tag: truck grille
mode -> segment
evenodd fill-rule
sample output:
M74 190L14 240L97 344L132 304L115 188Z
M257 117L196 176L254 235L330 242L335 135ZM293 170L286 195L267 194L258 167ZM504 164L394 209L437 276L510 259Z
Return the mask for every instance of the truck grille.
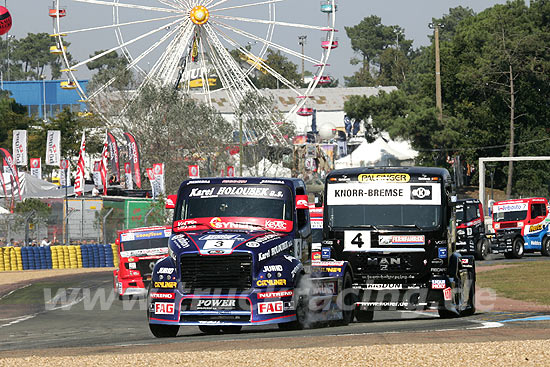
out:
M251 288L252 282L252 258L251 254L245 253L235 253L230 255L208 256L203 256L196 254L183 255L181 258L181 266L182 282L185 289L200 289L214 291L214 289L220 290L243 291Z

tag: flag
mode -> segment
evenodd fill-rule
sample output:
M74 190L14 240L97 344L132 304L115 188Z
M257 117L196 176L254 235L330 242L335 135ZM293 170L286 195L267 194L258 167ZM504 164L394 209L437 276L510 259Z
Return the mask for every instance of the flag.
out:
M133 177L133 181L134 181L138 189L141 189L141 179L139 150L138 145L133 135L129 133L124 133L127 142L128 152L129 161Z
M107 132L108 155L107 157L109 165L108 167L112 174L114 174L118 183L120 183L120 173L119 158L119 154L118 145L115 138L111 133ZM106 165L105 164L107 170L107 163Z
M62 187L65 186L70 186L70 172L69 161L66 159L60 161L60 184Z
M154 181L157 188L157 194L161 194L164 195L165 193L164 171L164 163L158 163L153 165Z
M102 162L103 161L99 160L98 161L94 161L93 170L93 177L94 185L99 189L103 188L101 177L101 172Z
M235 175L235 170L233 166L228 166L227 169L227 177L234 177Z
M151 168L147 168L146 171L147 176L150 182L152 190L152 194L153 198L156 198L157 192L157 188L155 182L155 174L153 169Z
M132 176L131 167L130 163L125 163L124 166L125 170L125 174L126 188L129 190L133 190L133 181Z
M5 149L4 148L0 148L0 154L3 159L4 167L8 167L7 168L8 171L15 180L17 187L19 198L22 201L21 192L19 178L17 168L13 161L11 154ZM14 194L15 190L14 191L14 187L12 184L12 195Z
M84 161L85 157L85 147L86 149L85 140L85 132L83 132L81 142L77 167L76 176L74 187L74 191L77 196L83 195L84 191L85 175L85 165Z
M27 130L13 130L13 145L12 143L13 151L13 156L14 164L18 166L25 166L28 164L27 147Z
M49 130L47 133L46 162L45 160L46 165L60 166L61 157L60 155L61 153L60 140L61 136L61 132L58 130Z
M100 179L102 184L103 190L103 194L107 196L107 185L108 157L110 154L108 132L104 143L102 154L102 158L100 162L99 172L100 174ZM117 181L120 182L120 180Z
M30 158L30 172L31 176L41 179L42 179L41 159L42 158Z
M200 177L199 170L199 166L197 165L189 165L188 170L189 168L189 177L192 178L198 178Z

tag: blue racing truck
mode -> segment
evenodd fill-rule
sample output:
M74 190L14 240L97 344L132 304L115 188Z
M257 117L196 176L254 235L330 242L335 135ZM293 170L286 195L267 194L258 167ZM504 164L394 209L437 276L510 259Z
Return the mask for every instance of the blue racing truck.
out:
M311 225L305 185L302 180L283 178L210 178L185 180L180 187L175 202L172 232L168 245L169 256L159 261L154 268L148 296L148 321L152 334L157 337L175 337L181 325L196 325L202 331L210 334L239 332L242 326L276 324L283 329L301 329L310 323L325 322L347 324L353 319L354 299L351 289L352 277L347 262L327 258L323 261L311 261Z

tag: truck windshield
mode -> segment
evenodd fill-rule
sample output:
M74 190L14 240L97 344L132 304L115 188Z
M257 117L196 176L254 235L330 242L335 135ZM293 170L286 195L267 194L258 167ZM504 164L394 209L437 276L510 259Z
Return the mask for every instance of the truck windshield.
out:
M369 226L379 227L390 226L403 226L424 229L435 229L439 227L441 220L441 207L432 205L347 205L345 206L329 206L328 210L329 220L329 226L333 228L339 228Z
M465 204L458 204L456 207L456 220L457 224L467 223L474 220L480 217L480 215L478 212L478 205L476 204L471 205Z
M518 211L505 211L495 212L493 215L493 221L495 222L512 221L518 221L526 219L527 215L527 210L520 210Z
M142 239L122 242L122 246L121 251L130 251L143 249L162 248L168 246L168 238L164 237L166 238L162 238Z
M289 189L281 185L246 185L230 184L228 185L201 185L186 187L183 196L184 200L177 216L181 220L196 218L230 217L257 218L265 218L287 220L291 220L294 207Z

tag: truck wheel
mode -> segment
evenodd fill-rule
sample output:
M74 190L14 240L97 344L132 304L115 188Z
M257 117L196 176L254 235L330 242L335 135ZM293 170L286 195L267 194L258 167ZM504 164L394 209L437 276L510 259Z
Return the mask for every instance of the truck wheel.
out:
M373 319L374 315L374 311L368 310L361 310L358 306L355 310L355 318L356 318L358 322L371 322Z
M221 327L217 326L214 326L200 325L199 328L200 331L207 334L216 335L221 333Z
M149 327L151 332L155 337L160 338L172 337L176 337L179 330L179 325L169 325L153 324L149 324Z
M350 272L346 272L344 276L343 283L343 287L338 297L338 305L342 310L343 318L334 324L337 326L345 326L352 322L354 317L355 300L355 296L352 290L352 277Z
M240 332L242 328L242 326L234 325L232 326L223 326L221 327L221 331L225 334L236 334Z
M488 240L484 239L480 239L476 245L475 258L477 260L485 260L488 258L489 250L489 244Z
M524 251L524 240L518 237L514 239L512 247L512 257L518 259L523 257Z
M296 309L296 320L291 322L283 323L279 323L278 326L281 330L302 330L305 328L308 321L308 309L309 305L308 290L303 284L303 277L299 274L299 278L296 283L297 285L294 290L295 296L294 300Z
M550 237L545 237L543 240L542 244L541 253L544 256L550 256Z

